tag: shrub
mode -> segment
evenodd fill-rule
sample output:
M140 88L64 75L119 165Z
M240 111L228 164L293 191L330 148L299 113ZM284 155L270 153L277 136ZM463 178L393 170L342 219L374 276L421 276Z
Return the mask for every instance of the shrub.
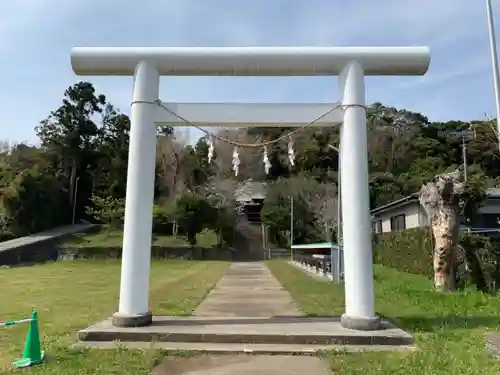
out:
M213 219L213 223L208 223L208 227L216 231L218 236L218 242L219 246L232 243L236 226L236 222L237 220L235 211L233 207L229 206L230 207L220 207L214 211L215 216Z
M201 196L190 192L185 192L176 202L174 218L178 222L180 227L186 233L187 241L193 246L197 244L196 235L206 228L210 227L210 223L216 218L217 213L216 209L209 204L208 201Z
M61 224L67 223L71 211L67 204L67 196L57 176L47 173L37 166L24 170L18 173L8 170L0 170L0 179L4 178L0 187L0 224L6 232L5 238L22 236L50 229Z
M500 285L500 238L496 237L491 237L476 235L471 235L469 236L464 236L461 241L462 246L467 250L466 253L469 257L469 261L472 265L472 269L470 273L471 282L479 287L484 284L483 290L496 291Z
M157 234L168 235L173 235L173 226L171 218L168 216L172 216L166 209L160 206L155 204L153 207L153 233Z

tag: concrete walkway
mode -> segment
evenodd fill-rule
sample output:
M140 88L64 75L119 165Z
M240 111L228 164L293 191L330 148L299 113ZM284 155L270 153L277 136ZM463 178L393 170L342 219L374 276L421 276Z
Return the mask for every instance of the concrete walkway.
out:
M195 311L195 316L218 317L255 317L300 316L300 312L288 293L274 277L263 262L249 262L247 263L234 263ZM151 374L158 375L300 375L307 373L309 375L327 375L331 374L325 363L316 357L303 357L288 355L274 355L270 356L258 355L231 354L233 355L205 355L186 358L174 358L168 359L153 370Z
M228 317L265 317L288 316L300 316L301 314L289 294L281 285L262 262L233 263L222 278L194 312L194 316Z
M25 246L50 240L61 237L71 234L82 232L87 230L96 225L93 224L74 224L76 225L71 225L54 228L50 230L43 232L35 233L24 237L16 238L11 240L0 242L0 252L11 250L21 247Z
M261 355L203 355L185 358L176 357L168 359L151 371L151 375L306 375L333 375L330 371L326 369L326 365L317 357L284 356L278 355L267 356Z

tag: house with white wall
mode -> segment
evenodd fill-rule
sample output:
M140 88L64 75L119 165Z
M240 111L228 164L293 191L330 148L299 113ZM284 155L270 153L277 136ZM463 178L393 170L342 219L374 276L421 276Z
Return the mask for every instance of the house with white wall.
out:
M419 202L419 194L416 193L401 199L396 200L385 205L378 207L371 211L372 217L372 228L375 233L381 233L420 227L428 226L428 219L424 209ZM488 196L480 208L469 229L474 232L500 231L500 188L494 188L487 191Z

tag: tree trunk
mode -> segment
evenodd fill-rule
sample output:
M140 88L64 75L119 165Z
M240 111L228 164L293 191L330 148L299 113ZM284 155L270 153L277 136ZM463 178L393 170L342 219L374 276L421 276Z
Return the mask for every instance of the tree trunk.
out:
M459 198L463 191L463 185L460 181L460 171L456 171L435 176L433 180L421 188L419 201L427 214L435 242L433 257L434 279L434 283L436 291L452 291L456 290L455 265L458 252L457 248L459 240Z
M434 275L434 286L437 291L454 291L456 287L455 280L455 269L454 265L455 253L455 248L458 241L455 234L456 216L452 209L448 210L444 210L432 220L431 224L432 230L435 240L435 244L433 257Z

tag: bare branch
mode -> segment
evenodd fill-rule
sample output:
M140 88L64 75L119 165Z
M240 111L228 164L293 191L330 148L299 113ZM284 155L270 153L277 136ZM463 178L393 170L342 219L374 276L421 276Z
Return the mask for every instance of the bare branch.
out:
M186 186L181 169L182 162L184 158L183 145L174 138L170 136L162 136L158 138L158 157L161 163L163 174L163 180L161 183L164 191L162 195L166 198L167 201L171 201L185 190Z

